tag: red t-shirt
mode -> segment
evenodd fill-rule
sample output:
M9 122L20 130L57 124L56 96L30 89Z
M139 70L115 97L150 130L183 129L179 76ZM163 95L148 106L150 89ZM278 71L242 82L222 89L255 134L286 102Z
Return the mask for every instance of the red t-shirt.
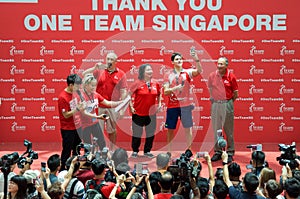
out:
M148 86L145 81L140 80L136 80L130 88L130 92L132 93L133 102L133 106L136 111L136 114L140 116L144 116L153 115L156 113L157 108L155 105L157 104L156 101L161 92L160 91L161 88L157 81L152 80Z
M211 89L211 94L214 100L229 100L233 98L233 93L238 90L238 87L235 75L227 69L226 70L226 71L222 78L218 71L219 70L217 70L209 75L208 82L208 88Z
M154 195L154 199L168 199L172 197L174 195L171 193L159 193Z
M188 106L191 104L190 99L190 84L192 76L192 71L187 69L182 69L182 70L178 76L173 70L166 74L164 78L164 82L169 84L170 88L174 87L180 84L184 86L182 90L182 91L177 90L171 93L170 95L166 96L167 98L167 107L170 108L183 107Z
M60 123L61 129L66 130L74 130L80 127L81 126L80 113L78 112L71 117L67 118L64 117L62 113L65 112L67 112L76 109L76 105L78 104L79 100L76 96L75 98L72 93L69 93L64 90L60 93L60 94L58 98L58 107Z
M99 113L97 112L99 104L105 99L101 96L101 95L96 92L90 95L87 95L87 93L83 91L82 94L83 97L85 101L85 111L86 111L91 114ZM98 122L99 121L95 118L92 118L88 116L87 116L82 113L81 115L82 127L83 129L89 126L91 126Z
M110 101L117 101L121 100L121 94L120 90L123 89L127 88L126 76L124 72L117 68L114 72L110 73L107 69L105 70L95 70L93 73L94 77L96 78L98 83L96 91L107 100ZM107 107L104 105L100 105L100 107Z

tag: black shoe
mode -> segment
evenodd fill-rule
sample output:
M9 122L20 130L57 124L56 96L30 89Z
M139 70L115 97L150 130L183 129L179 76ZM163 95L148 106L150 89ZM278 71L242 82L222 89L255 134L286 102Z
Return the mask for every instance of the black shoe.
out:
M148 152L144 153L144 156L152 159L152 158L156 157L152 154L153 153Z
M138 152L134 152L131 154L131 158L137 158L138 154Z
M228 163L231 163L233 160L233 156L232 155L228 155Z
M211 161L213 161L214 162L222 159L221 154L216 153L212 156Z

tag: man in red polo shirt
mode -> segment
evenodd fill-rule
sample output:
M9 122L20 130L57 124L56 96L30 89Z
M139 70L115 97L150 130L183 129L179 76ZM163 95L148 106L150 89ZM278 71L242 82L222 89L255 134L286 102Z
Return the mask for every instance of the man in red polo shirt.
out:
M174 131L177 125L178 117L180 117L182 124L184 128L187 142L187 148L191 148L192 140L192 128L193 124L192 115L192 111L194 107L189 99L190 93L190 83L192 78L198 76L202 71L202 67L199 60L195 50L191 49L191 55L196 63L196 69L182 69L183 62L182 55L176 52L172 54L171 59L174 69L165 75L164 82L164 95L168 96L167 109L167 116L165 126L168 130L167 134L168 150L171 153L171 142L174 137Z
M227 69L228 65L228 59L224 57L219 57L217 64L217 70L213 72L209 75L208 82L208 86L210 94L210 98L212 103L211 112L211 116L214 133L215 143L214 149L215 153L211 159L212 161L216 161L221 160L222 150L218 143L218 137L217 131L220 129L225 132L227 141L227 145L228 161L231 162L235 151L234 142L234 102L238 97L238 87L235 75Z
M65 170L65 164L67 160L70 156L72 151L73 155L77 154L76 153L76 147L81 141L80 137L82 129L81 124L80 111L84 109L84 105L79 98L75 97L77 95L74 95L81 86L82 80L77 74L72 74L67 77L67 86L60 94L58 98L58 105L59 115L61 130L62 142L61 165L61 170Z
M83 72L83 75L86 75L88 73L92 73L98 82L96 92L103 96L106 100L111 101L117 101L125 99L127 92L127 85L126 76L124 72L116 66L117 62L117 55L114 53L108 53L106 57L106 64L99 63L95 64L95 66L88 69ZM116 143L116 122L119 117L124 114L124 109L116 113L114 108L108 107L104 105L100 104L98 114L104 114L108 115L109 119L105 121L101 120L99 121L101 128L104 133L104 122L106 122L106 131L108 134L110 142L109 148L113 151Z

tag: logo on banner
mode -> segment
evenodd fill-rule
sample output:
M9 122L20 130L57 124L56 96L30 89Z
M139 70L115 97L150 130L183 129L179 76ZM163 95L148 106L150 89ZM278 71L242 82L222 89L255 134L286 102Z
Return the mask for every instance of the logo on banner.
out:
M12 95L17 94L23 94L27 91L23 88L17 88L17 85L13 84L15 85L12 85L11 90L11 94L14 94Z
M55 89L53 88L47 88L47 85L43 84L41 88L41 94L54 94L55 93Z
M250 50L251 51L249 51L251 56L258 55L263 55L264 54L264 50L258 50L256 46L252 46Z
M9 51L11 56L20 55L24 55L25 50L24 52L24 50L20 50L15 47L17 46L11 46Z
M293 69L289 69L284 65L283 64L280 68L280 73L279 71L280 75L290 74L294 74L295 70Z
M17 75L21 74L21 75L25 74L25 69L18 69L17 66L13 65L12 65L10 69L10 74L13 75Z
M162 56L167 54L171 54L174 53L174 50L168 49L167 50L165 46L161 46L160 49L160 53L158 53Z
M257 69L255 65L251 65L250 67L249 74L251 75L260 74L264 74L264 69Z
M50 50L46 49L46 47L45 46L41 46L40 49L40 55L43 56L50 55L54 55L54 50Z
M283 122L281 122L278 129L280 130L278 131L282 133L283 132L290 132L294 131L294 127L292 126L285 126L287 125Z
M280 87L279 92L279 94L283 95L284 94L293 94L294 93L294 89L292 88L288 88L290 89L286 88L286 87L283 83Z
M83 50L77 50L76 46L72 45L74 46L71 46L70 53L71 56L80 55L82 55L86 52Z
M43 132L50 131L54 131L55 130L55 126L53 125L48 125L48 124L45 120L41 125L41 131Z
M40 74L43 75L54 74L55 73L55 69L48 69L47 66L43 65L40 67Z
M190 85L190 91L189 89L190 94L197 93L203 93L203 88L196 88L194 84Z
M264 93L264 89L262 88L256 88L256 87L253 83L251 86L250 84L249 93L250 95L257 94L263 94Z
M130 69L130 74L133 75L138 73L138 68L134 65L132 65Z
M286 46L282 46L280 50L280 54L281 56L290 55L294 55L295 54L295 50L286 49L288 48Z
M263 126L254 125L256 124L254 122L250 122L250 124L248 128L250 132L259 131L263 131L264 127L263 129Z
M12 103L11 108L11 112L15 113L16 112L22 112L26 111L26 107L24 106L18 106L17 103Z
M264 111L264 107L260 107L256 106L256 104L255 103L251 103L249 107L249 112L252 112L250 113L255 112L260 112Z
M285 103L281 103L279 107L279 111L280 113L289 112L294 112L294 107L287 107Z
M135 47L137 46L131 46L130 52L129 50L131 56L133 56L137 54L138 55L143 55L144 54L144 50L139 50Z
M24 126L18 125L18 123L14 121L11 126L11 130L12 132L21 131L25 131L26 130L26 126L22 125Z
M106 46L101 46L100 51L100 55L103 56L104 56L109 53L114 53L114 50L110 50L106 49Z
M221 46L219 52L220 55L222 56L229 55L233 55L234 54L234 50L230 50L226 49L226 47L225 46Z
M70 70L70 74L79 74L83 72L85 70L83 69L77 69L77 66L73 65L72 65Z
M163 65L161 65L159 70L159 74L162 75L163 75L169 71L170 70L172 69L168 69L167 66Z
M41 106L41 112L51 112L55 111L55 106L48 106L46 102L43 102Z

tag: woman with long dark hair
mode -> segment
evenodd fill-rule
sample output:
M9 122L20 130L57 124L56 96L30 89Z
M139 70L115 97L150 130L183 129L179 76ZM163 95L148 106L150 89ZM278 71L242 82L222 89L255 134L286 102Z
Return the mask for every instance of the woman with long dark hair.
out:
M27 182L25 177L18 175L14 175L10 180L8 186L8 193L7 198L10 199L26 199L27 195L26 196L27 186ZM3 199L4 197L4 196L2 193L0 198Z

